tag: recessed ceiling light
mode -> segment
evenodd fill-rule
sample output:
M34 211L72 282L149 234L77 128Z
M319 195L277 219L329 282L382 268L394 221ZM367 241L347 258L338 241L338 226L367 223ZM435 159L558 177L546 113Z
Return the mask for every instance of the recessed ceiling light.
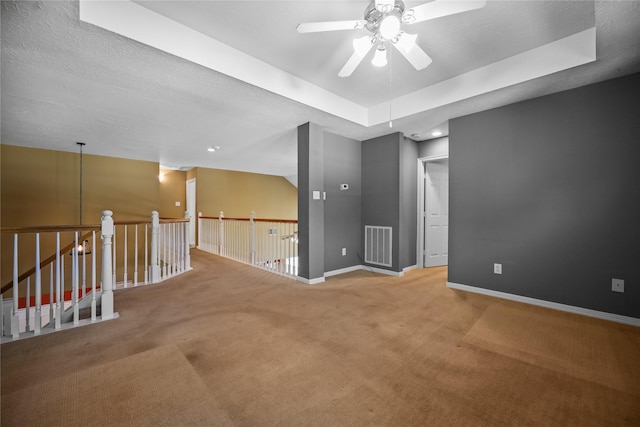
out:
M430 134L434 137L438 137L442 135L442 132L440 131L435 131Z
M220 147L218 146L212 146L208 148L207 147L207 151L212 152L214 152L220 149Z
M420 136L419 134L415 133L410 135L412 136L411 137L415 139L415 138L419 138Z

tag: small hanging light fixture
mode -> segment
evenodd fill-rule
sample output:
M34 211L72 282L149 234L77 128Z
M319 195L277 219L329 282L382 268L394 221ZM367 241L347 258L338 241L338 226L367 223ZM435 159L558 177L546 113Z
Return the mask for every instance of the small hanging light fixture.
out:
M80 163L79 186L79 222L81 226L83 223L83 147L87 144L83 142L75 142L80 148ZM77 248L72 249L70 255L74 255L74 251L78 253L78 255L87 255L91 254L91 251L88 240L86 240L78 244Z
M384 44L380 44L377 48L374 57L371 62L373 66L381 67L386 66L388 62L387 59L386 46L385 48Z

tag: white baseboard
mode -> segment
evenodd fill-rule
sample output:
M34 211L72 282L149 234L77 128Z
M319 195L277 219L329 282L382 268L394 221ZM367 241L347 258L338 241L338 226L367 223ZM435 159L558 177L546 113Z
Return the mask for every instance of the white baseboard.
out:
M400 277L404 275L404 270L403 272L399 272L383 269L370 266L366 265L368 266L362 266L364 270L369 270L377 273L391 276L396 277Z
M324 278L343 274L348 273L353 271L362 270L364 266L360 265L355 265L357 266L353 266L335 270L327 272L324 273Z
M475 293L499 298L548 308L596 318L634 326L640 327L640 319L632 317L605 312L579 307L543 300L492 290L451 282L447 282L446 286L450 288Z
M412 270L417 269L417 265L414 265L406 267L403 269L403 273L405 273Z
M325 281L324 277L319 278L309 279L298 276L296 276L296 279L301 282L309 285L313 285L317 284L322 283Z
M348 268L339 269L327 272L324 273L324 278L343 274L354 271L361 270L366 270L375 272L381 274L399 277L403 276L405 272L412 270L418 267L415 265L404 268L402 272L397 272L393 271L370 266L368 265L355 265L357 266L346 267Z

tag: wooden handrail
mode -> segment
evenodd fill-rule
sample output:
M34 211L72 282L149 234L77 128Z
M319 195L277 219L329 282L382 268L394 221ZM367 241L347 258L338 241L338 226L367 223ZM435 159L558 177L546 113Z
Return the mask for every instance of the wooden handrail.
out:
M254 218L253 221L256 222L265 222L286 223L298 223L298 220L275 219ZM221 219L225 220L248 221L252 220L250 219L252 218L238 218L228 217L224 217ZM214 219L218 220L221 218L219 217L199 216L200 219Z
M101 224L91 224L89 225L63 225L41 226L12 226L0 227L1 234L19 234L36 233L57 232L80 231L86 231L101 230ZM147 220L130 220L114 221L114 225L120 225L151 224L151 219ZM160 219L160 223L178 223L189 222L189 219L181 218L165 218Z
M91 225L68 225L46 226L17 226L1 227L0 230L2 234L14 234L37 233L54 232L77 231L87 231L100 230L101 225L97 224Z
M160 223L186 223L190 222L190 219L184 218L160 218Z
M36 269L36 265L18 277L18 284L24 280L28 277L35 273ZM55 253L40 263L41 270L56 259L57 253ZM68 251L74 248L76 243L74 239L74 241L60 250L60 255L64 255ZM8 290L12 288L13 284L13 280L12 280L0 289L0 294L4 294ZM78 242L82 242L86 239L92 235L93 230L89 232L78 238Z
M150 219L146 220L132 220L114 221L114 225L130 225L147 224L151 224L153 220ZM160 218L160 223L185 223L191 220L184 218Z

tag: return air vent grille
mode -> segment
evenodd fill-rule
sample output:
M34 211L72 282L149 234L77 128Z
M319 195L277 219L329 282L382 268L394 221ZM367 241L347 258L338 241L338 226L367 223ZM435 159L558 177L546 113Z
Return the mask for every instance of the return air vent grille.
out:
M392 267L392 227L365 225L365 263L380 265L390 267Z

